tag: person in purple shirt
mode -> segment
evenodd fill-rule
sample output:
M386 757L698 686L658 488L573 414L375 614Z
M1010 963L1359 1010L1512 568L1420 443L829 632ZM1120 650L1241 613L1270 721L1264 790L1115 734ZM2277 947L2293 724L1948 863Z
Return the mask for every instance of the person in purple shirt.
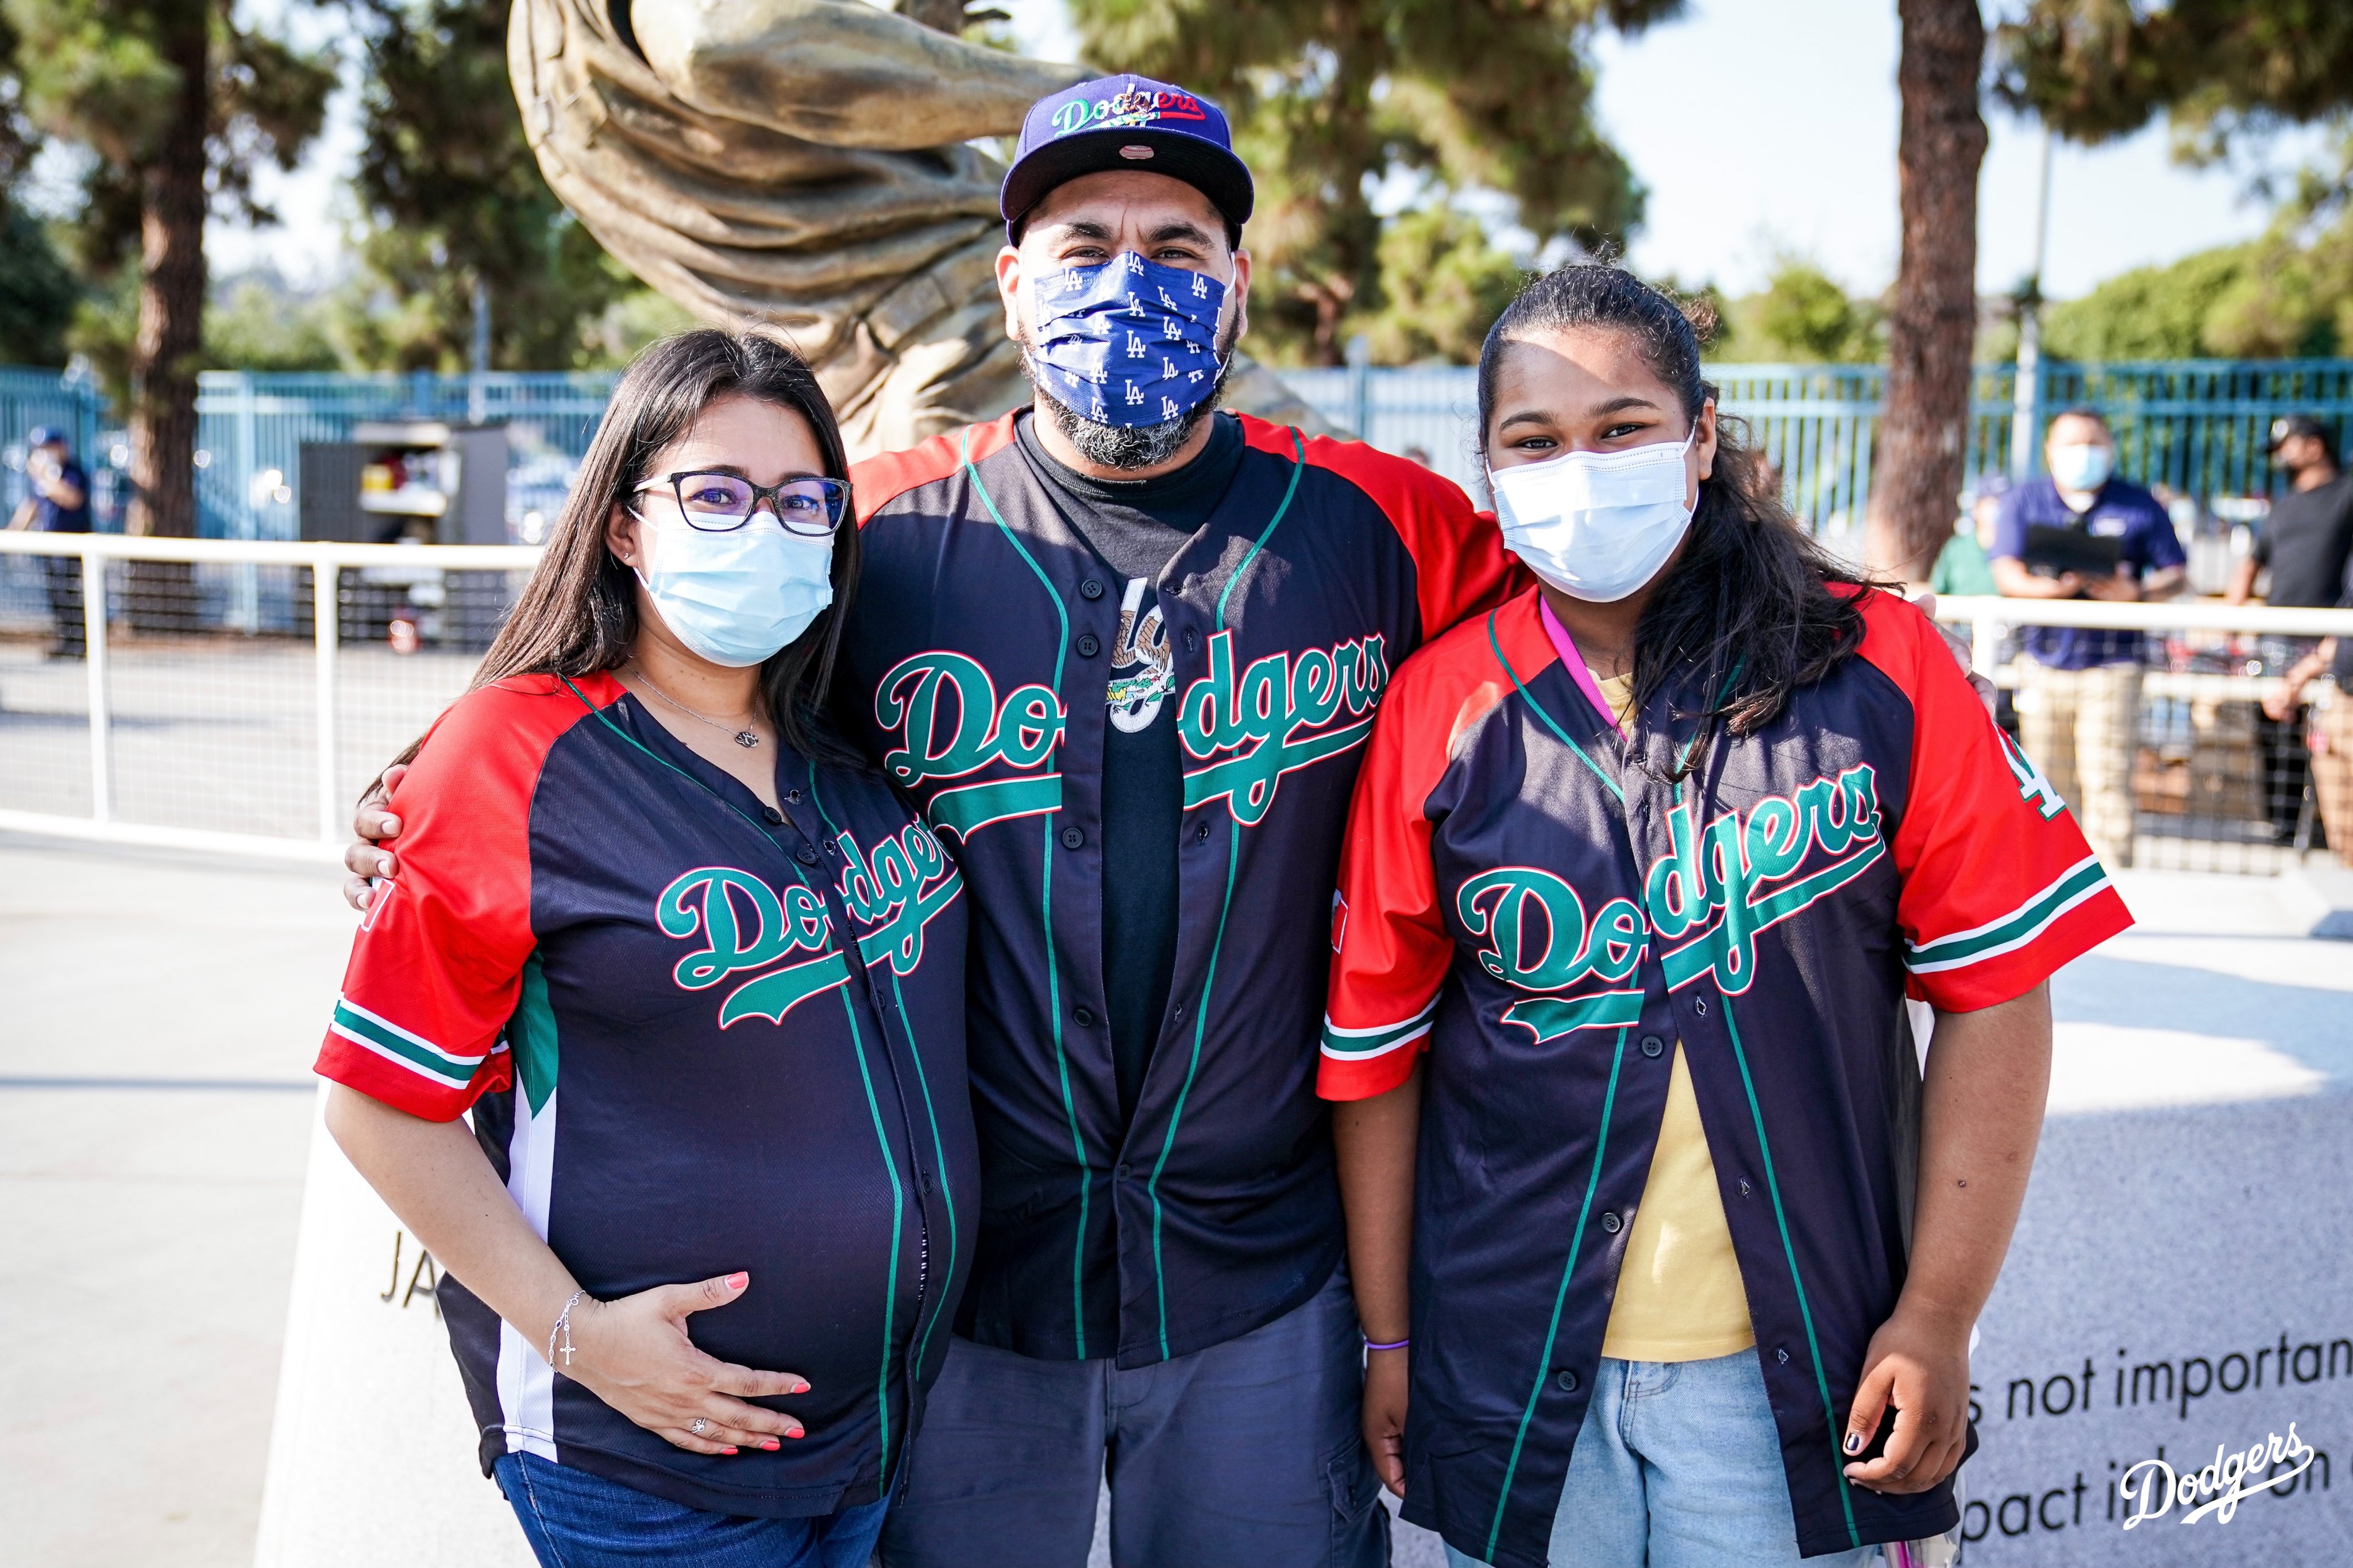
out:
M2046 436L2046 475L2012 489L2002 503L1989 555L1997 587L2007 597L2133 602L2169 597L2184 581L2186 557L2167 511L2147 489L2114 476L2116 441L2104 416L2094 409L2076 406L2055 416ZM2131 865L2134 826L2131 773L2141 685L2143 635L2137 630L2035 626L2022 630L2018 705L2022 745L2075 813L2094 849L2110 868ZM2055 567L2030 548L2030 529L2067 529L2116 542L2119 554L2112 574Z

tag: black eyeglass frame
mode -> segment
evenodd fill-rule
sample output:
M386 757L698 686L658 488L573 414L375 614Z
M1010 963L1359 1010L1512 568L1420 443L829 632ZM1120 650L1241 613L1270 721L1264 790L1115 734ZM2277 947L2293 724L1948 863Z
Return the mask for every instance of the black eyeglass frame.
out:
M640 494L665 485L670 489L686 523L698 531L719 533L739 531L747 526L764 500L785 532L801 538L827 538L835 533L849 512L850 484L846 480L820 475L790 476L771 486L761 486L741 474L723 470L702 469L675 472L643 481L632 494ZM748 487L753 495L743 518L726 528L707 528L696 522L684 500L684 482L702 478L722 479ZM786 516L780 503L781 494L793 487L813 484L820 487L825 498L828 521L822 531L798 527Z

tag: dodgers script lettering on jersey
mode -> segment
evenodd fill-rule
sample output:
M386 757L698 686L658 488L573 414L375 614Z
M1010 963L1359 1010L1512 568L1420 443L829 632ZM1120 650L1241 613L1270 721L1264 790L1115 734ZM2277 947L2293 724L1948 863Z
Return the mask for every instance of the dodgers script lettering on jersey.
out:
M881 1495L944 1355L976 1230L979 1175L965 1063L965 902L961 875L943 845L875 771L778 756L773 807L687 748L609 676L512 678L466 694L437 724L394 798L403 823L396 895L379 901L357 939L318 1070L407 1113L445 1121L461 1115L525 1219L598 1300L745 1268L754 1287L694 1328L697 1347L726 1361L766 1365L784 1344L813 1389L798 1407L809 1435L778 1451L712 1458L676 1448L550 1368L543 1351L451 1279L438 1297L478 1426L485 1470L503 1453L528 1453L711 1511L788 1516Z
M1431 1349L1411 1367L1405 1515L1479 1560L1515 1568L1539 1565L1603 1348L1620 1249L1604 1238L1641 1204L1675 1061L1683 1056L1714 1161L1780 1441L1797 1540L1810 1555L1940 1533L1958 1518L1949 1484L1913 1495L1873 1494L1847 1483L1839 1442L1868 1343L1893 1310L1905 1274L1923 1084L1904 1000L1971 1012L2028 994L2055 968L2129 922L2122 904L2048 783L1992 724L1925 616L1887 595L1862 595L1861 646L1754 735L1715 734L1700 752L1688 719L1702 694L1671 688L1654 695L1631 729L1634 757L1567 669L1530 592L1408 660L1377 717L1342 863L1320 1092L1336 1100L1386 1094L1420 1069L1425 1190L1452 1194L1415 1237L1415 1338Z
M974 909L970 1026L990 1189L963 1333L1028 1355L1148 1364L1244 1334L1312 1296L1337 1264L1341 1235L1328 1137L1313 1090L1319 1004L1331 954L1322 934L1348 799L1394 666L1434 631L1498 600L1509 571L1494 532L1444 479L1368 448L1219 413L1241 452L1231 480L1203 522L1149 581L1116 573L1070 519L1084 504L1024 455L1012 416L858 468L866 575L843 647L870 748L955 852ZM1108 734L1134 735L1158 719L1184 778L1175 857L1175 950L1165 1012L1130 1110L1123 1107L1113 1057L1105 977L1134 956L1105 950L1103 781Z

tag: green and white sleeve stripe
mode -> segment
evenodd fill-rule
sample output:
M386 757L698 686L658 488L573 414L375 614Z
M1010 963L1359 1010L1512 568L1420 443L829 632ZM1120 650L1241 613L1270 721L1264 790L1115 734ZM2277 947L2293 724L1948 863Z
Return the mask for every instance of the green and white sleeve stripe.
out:
M1321 1052L1324 1057L1349 1062L1365 1062L1409 1045L1430 1033L1439 998L1436 994L1416 1016L1404 1021L1366 1028L1347 1028L1334 1025L1327 1015L1322 1037Z
M1956 969L1984 962L2031 944L2062 916L2110 885L2096 856L2087 856L2016 910L1978 927L1939 937L1921 945L1908 945L1907 968L1915 974Z
M339 995L330 1027L333 1033L442 1087L464 1088L491 1052L468 1057L453 1053Z

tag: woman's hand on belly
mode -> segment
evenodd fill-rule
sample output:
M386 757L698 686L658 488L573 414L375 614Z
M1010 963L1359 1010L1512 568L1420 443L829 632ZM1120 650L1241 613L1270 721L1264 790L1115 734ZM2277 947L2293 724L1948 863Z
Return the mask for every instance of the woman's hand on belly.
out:
M750 1398L807 1393L809 1384L797 1373L757 1370L717 1360L694 1346L685 1322L691 1313L728 1306L748 1289L749 1275L739 1273L692 1283L661 1286L607 1302L580 1301L571 1317L572 1355L568 1365L559 1346L556 1370L582 1384L619 1414L682 1449L711 1454L733 1453L740 1446L776 1450L782 1439L801 1437L804 1426L793 1416L745 1403Z

